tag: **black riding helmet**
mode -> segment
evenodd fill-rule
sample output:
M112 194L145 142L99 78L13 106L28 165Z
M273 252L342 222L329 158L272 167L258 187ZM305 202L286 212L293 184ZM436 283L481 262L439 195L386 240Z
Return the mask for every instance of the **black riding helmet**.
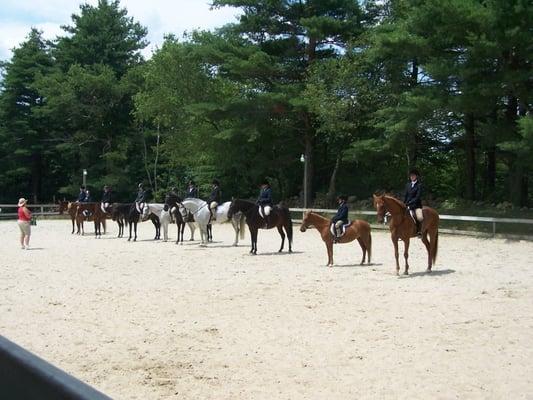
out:
M411 168L409 172L409 176L413 175L417 175L415 176L420 177L420 173L419 172L416 168Z
M139 183L138 186L139 189L143 189L143 183Z
M270 186L270 184L268 180L266 179L264 179L261 184L261 185L265 185Z
M212 182L213 185L219 185L219 181L216 179L215 178Z
M341 200L346 202L347 200L347 196L345 195L340 195L337 197L339 201L340 200Z

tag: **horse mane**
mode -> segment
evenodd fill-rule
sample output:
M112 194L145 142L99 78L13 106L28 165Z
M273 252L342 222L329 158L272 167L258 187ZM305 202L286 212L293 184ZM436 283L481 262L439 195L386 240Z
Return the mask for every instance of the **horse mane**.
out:
M400 200L395 197L391 194L384 194L383 196L386 198L391 200L397 204L401 209L405 209L407 208L405 204Z

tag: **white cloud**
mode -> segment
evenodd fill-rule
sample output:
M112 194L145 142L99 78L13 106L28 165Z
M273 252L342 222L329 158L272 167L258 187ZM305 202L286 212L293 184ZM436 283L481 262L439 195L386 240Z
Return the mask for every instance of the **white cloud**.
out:
M162 43L164 35L168 33L173 33L179 36L184 32L196 29L212 29L233 21L238 14L238 10L229 8L210 10L210 1L206 0L122 0L121 5L127 8L129 15L148 28L148 39L151 43L144 52L145 57L150 56L152 50ZM22 43L32 26L43 30L45 38L52 39L62 33L60 26L71 24L70 15L78 12L80 4L84 3L97 4L97 0L82 1L78 0L3 0L0 10L0 59L5 59L11 56L11 49Z

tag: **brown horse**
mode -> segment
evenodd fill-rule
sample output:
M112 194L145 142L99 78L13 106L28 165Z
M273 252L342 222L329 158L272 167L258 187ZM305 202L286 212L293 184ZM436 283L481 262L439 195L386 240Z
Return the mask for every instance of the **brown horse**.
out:
M338 239L338 243L348 243L357 240L363 252L363 257L361 262L361 266L365 261L366 255L368 252L368 263L371 263L372 238L370 225L365 221L359 220L355 220L347 227L343 236ZM334 239L330 230L331 224L331 220L310 211L306 211L299 231L304 232L311 226L314 226L319 232L326 245L328 256L328 261L327 266L332 267L333 265L333 245Z
M71 219L72 227L72 232L70 233L74 234L75 228L75 223L76 217L77 207L76 203L74 203L67 201L59 201L59 214L62 215L66 210L69 215ZM78 234L79 232L79 226L78 228Z
M404 243L404 249L405 267L404 274L408 275L409 266L408 263L408 254L410 239L416 236L416 225L405 204L399 200L391 196L385 195L374 195L374 205L377 211L378 222L382 223L387 212L391 214L390 229L391 237L394 247L396 263L396 273L399 274L400 267L399 263L398 240L401 239ZM423 215L424 219L421 225L421 238L426 248L428 255L428 263L427 272L431 272L432 266L436 261L438 249L438 236L439 216L435 209L428 207L423 207Z

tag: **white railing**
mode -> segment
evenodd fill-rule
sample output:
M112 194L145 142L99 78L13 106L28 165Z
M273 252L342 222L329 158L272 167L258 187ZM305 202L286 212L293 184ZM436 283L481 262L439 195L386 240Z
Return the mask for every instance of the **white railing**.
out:
M37 216L58 215L59 204L28 204L27 207L31 210L33 215ZM16 209L19 207L15 204L0 204L0 218L17 217ZM5 209L14 209L16 212L6 212ZM57 211L45 211L45 209L57 209Z
M464 221L490 223L492 224L492 236L496 235L496 223L523 224L532 225L532 230L531 235L533 235L533 219L513 218L478 217L474 216L469 216L449 215L443 214L439 216L441 220ZM350 212L350 214L357 215L371 215L375 216L377 212L373 211L355 210ZM335 214L338 210L330 209L312 209L313 212L331 214ZM303 212L308 210L301 208L290 208L290 212ZM462 233L464 231L458 231Z

